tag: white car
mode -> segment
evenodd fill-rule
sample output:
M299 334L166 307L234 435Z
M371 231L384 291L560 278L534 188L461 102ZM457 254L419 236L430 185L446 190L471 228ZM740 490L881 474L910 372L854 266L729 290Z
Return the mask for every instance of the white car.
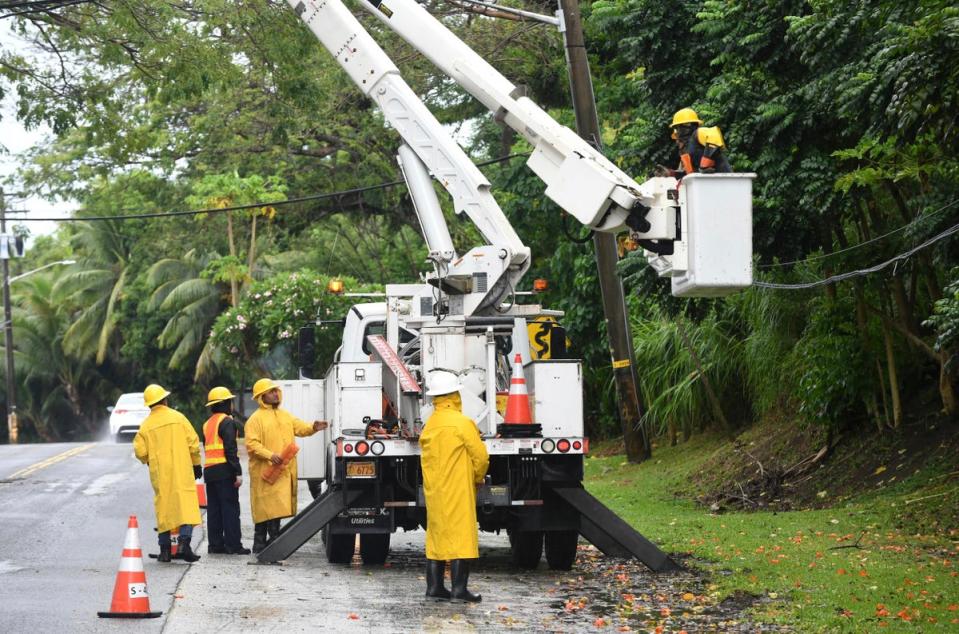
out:
M151 411L144 405L142 392L121 394L115 406L110 409L109 427L111 437L115 438L118 442L123 440L124 435L130 435L135 434Z

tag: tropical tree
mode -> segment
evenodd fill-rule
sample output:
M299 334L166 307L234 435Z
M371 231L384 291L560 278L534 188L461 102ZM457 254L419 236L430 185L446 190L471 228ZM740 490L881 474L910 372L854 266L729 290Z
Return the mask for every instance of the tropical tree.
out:
M108 398L114 397L115 389L99 372L91 355L81 359L66 354L62 345L70 323L70 314L57 299L52 274L36 274L16 283L14 299L17 308L13 316L16 335L15 366L17 371L19 415L24 424L24 436L49 441L55 441L73 437L76 433L95 433L102 422L100 405L105 394Z

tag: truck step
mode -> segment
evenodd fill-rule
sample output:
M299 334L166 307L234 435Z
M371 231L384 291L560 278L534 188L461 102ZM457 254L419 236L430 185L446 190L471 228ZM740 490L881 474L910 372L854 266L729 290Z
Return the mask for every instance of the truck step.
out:
M360 491L331 490L317 498L284 525L278 535L256 556L259 563L274 563L286 559L323 528L340 513L359 498Z
M665 572L683 570L680 566L667 555L584 489L576 486L552 487L555 493L572 507L580 516L580 534L608 556L619 557L634 557L655 572Z

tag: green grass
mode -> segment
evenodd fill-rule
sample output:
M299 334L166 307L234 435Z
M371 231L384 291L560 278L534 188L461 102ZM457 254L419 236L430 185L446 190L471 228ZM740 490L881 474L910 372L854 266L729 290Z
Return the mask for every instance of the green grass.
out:
M918 474L880 493L873 492L833 508L790 512L731 512L715 515L691 501L691 477L721 446L720 439L696 438L677 447L656 449L654 460L638 465L627 464L623 456L593 457L586 460L586 486L592 493L667 552L692 554L688 564L703 569L710 579L710 596L717 601L739 590L768 598L751 615L754 620L789 625L802 632L855 632L888 631L959 632L959 530L952 526L925 535L899 529L907 506L911 519L919 512L933 517L942 504L955 504L955 478L948 478L935 488L917 487L917 482L928 482L929 474ZM952 490L952 493L905 505L907 500ZM855 543L861 534L860 548L834 548Z

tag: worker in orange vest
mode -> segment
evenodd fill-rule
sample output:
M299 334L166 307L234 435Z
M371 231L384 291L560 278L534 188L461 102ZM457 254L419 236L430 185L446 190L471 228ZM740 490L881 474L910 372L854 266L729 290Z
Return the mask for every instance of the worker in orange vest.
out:
M207 404L212 414L203 425L204 443L204 476L207 492L208 553L243 555L250 554L250 550L243 547L241 541L239 489L242 484L242 470L237 453L238 424L232 417L234 396L226 387L215 387L209 391Z
M675 113L670 126L672 130L671 138L676 142L680 156L680 163L676 170L657 165L655 172L655 176L671 176L679 178L692 173L728 173L733 171L727 159L724 155L725 145L722 133L718 127L703 127L703 122L692 108L683 108Z

